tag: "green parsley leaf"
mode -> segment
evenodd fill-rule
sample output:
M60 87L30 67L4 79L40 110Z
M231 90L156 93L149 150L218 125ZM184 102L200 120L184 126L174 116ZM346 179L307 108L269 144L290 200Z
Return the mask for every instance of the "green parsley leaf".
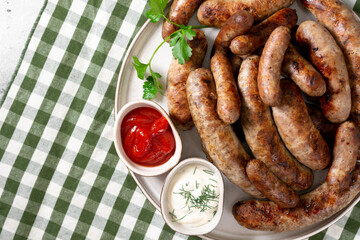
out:
M179 29L178 31L176 31L170 35L169 45L170 47L174 47L177 43L179 39L183 38L183 35Z
M162 77L159 73L155 72L154 72L151 70L150 69L152 79L153 79L154 84L158 89L159 90L163 90L162 84L157 80L159 79Z
M135 68L136 69L138 78L143 79L144 79L145 74L147 69L149 65L150 64L145 64L140 62L138 58L135 56L133 56L133 61L134 59L133 65Z
M149 100L153 99L158 91L158 89L155 84L152 76L150 76L146 79L148 80L144 82L143 87L143 94L142 98L145 99Z
M150 8L146 14L146 17L150 19L151 22L155 23L159 21L163 16L164 18L164 10L168 2L168 0L150 0L149 4Z
M193 40L193 37L197 36L196 35L196 33L193 29L192 31L192 26L186 27L188 26L181 25L180 28L182 29L183 33L188 40Z
M190 47L187 43L185 38L183 37L181 38L179 38L179 40L172 49L172 53L175 59L177 59L179 63L181 65L185 63L185 61L188 61L192 53L192 49Z

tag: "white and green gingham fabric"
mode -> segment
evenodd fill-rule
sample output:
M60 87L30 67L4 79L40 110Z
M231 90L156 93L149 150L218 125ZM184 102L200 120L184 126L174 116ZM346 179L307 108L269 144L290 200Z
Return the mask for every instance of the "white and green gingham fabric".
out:
M1 106L0 115L0 239L173 239L194 238L175 233L165 224L161 216L142 194L116 154L113 143L114 104L115 86L122 59L130 42L146 19L144 15L148 8L146 0L50 0L45 3L35 24L13 77L13 81ZM316 235L310 239L360 239L360 203L352 211L328 229ZM354 6L360 11L360 0Z

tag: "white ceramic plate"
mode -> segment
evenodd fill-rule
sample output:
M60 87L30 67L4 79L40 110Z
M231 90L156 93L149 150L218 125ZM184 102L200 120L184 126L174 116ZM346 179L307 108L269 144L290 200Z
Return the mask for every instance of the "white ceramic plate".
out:
M257 231L253 231L240 226L235 220L231 212L233 204L240 200L252 199L238 187L234 185L225 178L225 189L224 212L221 220L218 226L211 232L203 237L211 239L259 239L263 240L272 239L303 239L315 234L325 229L342 217L360 200L360 195L348 206L330 218L319 223L295 231L280 233ZM134 68L132 65L132 56L137 56L143 62L147 62L151 56L156 47L162 42L161 33L162 22L155 24L147 21L138 33L129 48L124 60L120 73L117 85L115 100L115 114L119 112L120 108L129 101L142 99L142 87L143 81L138 79ZM160 194L166 174L155 177L143 177L135 174L130 171L134 179L149 201L160 211ZM179 131L181 137L183 141L183 148L182 159L193 157L207 158L202 151L200 138L195 128L189 131ZM166 77L169 65L172 57L168 44L164 44L159 50L152 63L152 69L158 72L163 76L162 81L164 88L166 85ZM208 51L204 61L203 67L209 68L209 57L212 45L217 34L218 30L214 29L204 29L209 45ZM290 7L297 10L299 18L298 24L305 20L314 19L312 15L304 10L300 3L296 2ZM317 187L325 178L327 170L315 172L314 187ZM166 98L159 94L154 100L167 110ZM199 25L194 15L190 22L191 25Z

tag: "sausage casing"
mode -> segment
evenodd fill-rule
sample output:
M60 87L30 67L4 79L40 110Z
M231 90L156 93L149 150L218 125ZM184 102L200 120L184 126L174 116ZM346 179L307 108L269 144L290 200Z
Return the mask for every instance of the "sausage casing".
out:
M230 45L232 39L237 36L246 33L252 27L254 20L252 16L249 12L244 10L240 10L232 15L225 23L221 28L215 40L214 45L214 52L219 51L227 51Z
M314 125L308 113L303 97L295 84L288 80L282 80L281 87L283 89L284 93L283 99L281 105L272 108L273 117L279 133L288 150L296 157L296 159L308 167L314 170L319 170L325 168L329 163L331 157L329 147L319 132Z
M331 168L337 166L344 165L349 185L343 185L344 175L329 171L327 181L314 190L301 196L298 205L294 208L286 209L274 203L275 202L254 200L239 202L233 206L233 214L238 223L245 227L256 230L271 231L275 231L280 232L285 231L289 231L302 228L319 222L335 214L349 204L360 192L360 164L354 165L354 155L350 158L345 157L349 154L345 151L357 152L360 144L359 139L350 137L354 132L351 126L352 124L344 123L347 131L341 131L336 135L335 146L336 153ZM349 139L354 140L350 147L344 151L341 148L342 143L341 139ZM330 183L329 178L334 178Z
M195 125L201 138L203 147L208 156L219 168L231 182L240 187L246 192L251 195L258 198L263 198L262 194L255 188L249 180L245 171L245 167L250 158L242 146L231 126L220 120L215 110L216 100L216 95L215 88L211 72L208 69L200 68L191 72L188 78L186 86L187 90L187 96L192 117Z
M350 183L349 181L351 178L351 174L356 164L358 153L359 146L360 142L360 134L358 128L353 121L348 121L341 124L338 128L336 132L335 143L333 153L333 162L329 170L326 181L331 186L333 185L338 186L342 189L346 189Z
M296 34L296 38L299 44L307 53L311 62L324 77L327 87L327 92L320 99L322 110L327 119L332 122L337 123L345 121L349 116L351 108L351 92L349 82L348 73L343 53L330 33L321 25L313 21L306 21L301 23Z
M227 124L231 124L237 121L240 115L240 109L241 103L237 88L234 77L231 63L224 52L218 51L211 59L210 65L214 78L216 87L217 99L217 112L222 120Z
M221 27L226 21L226 20L236 12L240 10L246 10L250 12L253 16L256 22L264 19L279 10L286 7L290 6L295 0L269 0L265 1L261 0L208 0L203 3L199 7L197 15L199 22L205 25L216 27Z
M296 206L299 200L299 197L297 193L283 182L277 177L268 169L264 163L257 159L253 159L248 162L246 168L246 172L250 180L258 190L262 193L269 199L276 203L285 208L291 208Z
M262 100L266 105L271 106L276 106L280 105L282 97L282 91L280 85L281 68L284 56L290 42L290 29L283 26L279 26L272 32L266 43L261 56L259 64L258 82L258 88L260 96Z
M331 0L302 0L303 5L312 12L320 23L324 25L332 34L341 48L343 50L348 69L351 87L352 104L351 111L351 119L360 127L360 39L360 20L354 11L341 1Z
M178 63L178 61L173 58L170 64L167 76L167 91L166 89L167 104L170 116L178 128L183 130L187 130L192 128L193 124L190 112L186 95L186 81L191 71L197 68L201 67L207 48L207 41L204 33L199 30L195 30L197 34L192 41L188 41L188 43L192 49L193 53L189 60L182 65Z
M294 27L296 25L298 18L295 10L287 8L280 10L262 22L255 26L247 33L236 37L232 40L230 45L230 49L234 54L239 55L249 55L257 49L261 48L265 43L270 35L273 31L275 29L280 26L284 26L290 28Z
M319 72L304 58L299 54L292 44L290 44L285 54L282 66L282 72L294 81L299 88L305 93L310 96L321 96L325 93L326 89L326 85L325 81Z
M269 108L261 101L257 87L257 81L259 57L254 55L248 57L243 61L238 78L238 84L242 103L240 121L248 144L255 158L262 161L272 172L284 182L290 186L295 190L303 190L308 188L312 185L313 179L312 171L298 162L288 151L281 140L275 125Z

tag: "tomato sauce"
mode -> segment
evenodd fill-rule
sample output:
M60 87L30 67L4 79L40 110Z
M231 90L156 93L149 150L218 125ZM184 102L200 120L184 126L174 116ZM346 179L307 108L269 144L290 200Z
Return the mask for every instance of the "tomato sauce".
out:
M123 147L128 157L134 162L141 165L150 167L160 165L164 163L174 154L175 148L175 139L170 126L166 118L160 112L155 109L147 107L142 107L130 111L125 117L121 125L121 135Z

